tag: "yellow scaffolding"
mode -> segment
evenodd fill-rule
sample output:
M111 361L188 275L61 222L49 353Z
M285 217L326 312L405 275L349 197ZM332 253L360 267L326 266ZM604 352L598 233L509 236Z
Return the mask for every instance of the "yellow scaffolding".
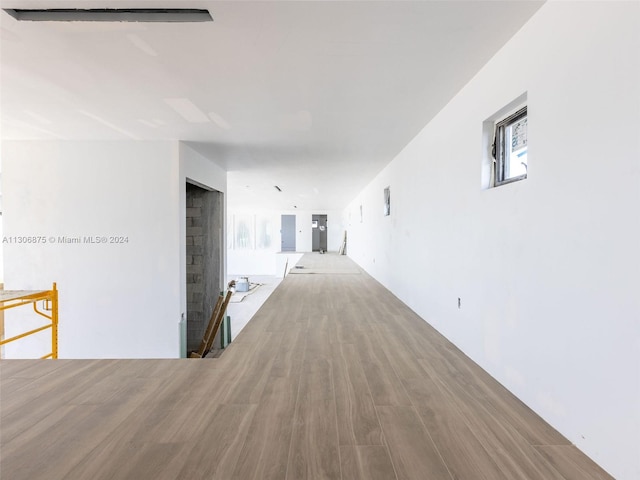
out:
M40 358L44 359L49 358L58 359L58 292L56 283L53 283L53 289L44 291L10 290L0 290L0 311L25 305L32 304L35 313L49 320L48 324L1 341L0 346L7 344L48 329L51 329L52 345L52 352ZM41 300L43 303L42 310L39 310L37 304Z

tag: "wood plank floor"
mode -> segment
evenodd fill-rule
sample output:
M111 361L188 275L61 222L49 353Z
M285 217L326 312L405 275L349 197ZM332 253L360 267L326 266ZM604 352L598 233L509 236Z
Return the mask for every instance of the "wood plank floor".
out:
M310 273L288 275L223 355L214 359L148 360L5 360L0 363L0 480L66 479L154 479L289 480L320 479L368 480L421 479L446 480L513 479L570 480L609 479L607 474L391 294L343 256L309 254L300 261Z

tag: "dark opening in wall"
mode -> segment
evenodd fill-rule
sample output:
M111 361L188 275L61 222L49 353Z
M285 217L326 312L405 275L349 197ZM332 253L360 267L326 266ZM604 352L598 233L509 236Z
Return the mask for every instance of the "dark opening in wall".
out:
M187 352L194 351L198 349L218 296L223 287L222 276L222 231L223 219L222 192L212 191L187 183L186 190L186 282L187 304ZM214 348L220 344L219 339L215 339Z

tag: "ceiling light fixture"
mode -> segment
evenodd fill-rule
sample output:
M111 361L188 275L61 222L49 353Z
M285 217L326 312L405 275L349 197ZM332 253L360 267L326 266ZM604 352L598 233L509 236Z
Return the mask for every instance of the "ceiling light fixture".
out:
M203 22L214 21L207 9L189 9L153 8L145 9L140 9L3 9L18 21L56 21L111 22Z

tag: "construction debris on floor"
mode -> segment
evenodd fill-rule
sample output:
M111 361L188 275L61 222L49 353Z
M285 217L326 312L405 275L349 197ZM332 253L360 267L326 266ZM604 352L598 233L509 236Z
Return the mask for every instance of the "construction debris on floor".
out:
M230 303L240 303L245 298L249 295L253 293L257 289L264 284L258 283L254 283L248 282L247 290L241 291L237 289L236 290L231 297Z

